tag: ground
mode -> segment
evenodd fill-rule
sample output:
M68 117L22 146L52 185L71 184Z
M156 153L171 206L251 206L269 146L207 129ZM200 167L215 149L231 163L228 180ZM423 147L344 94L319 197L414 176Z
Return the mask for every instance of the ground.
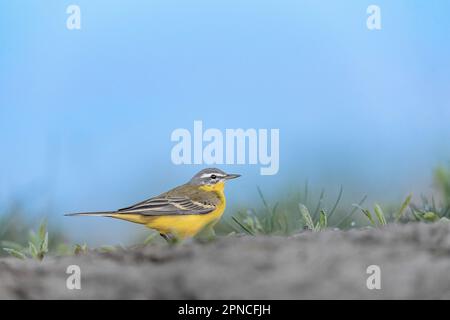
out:
M0 259L0 299L24 298L29 299L95 299L277 299L344 299L348 298L365 299L436 299L450 299L450 223L423 224L411 223L406 225L392 225L379 229L367 229L347 231L330 230L316 233L306 231L292 237L270 237L230 236L207 243L192 242L174 246L156 245L108 253L90 253L78 256L56 258L46 257L42 263L32 260L22 261L12 257ZM81 290L68 290L66 286L66 270L69 265L78 265L81 269ZM369 265L378 265L381 269L381 290L369 290L365 284L369 276L366 272Z

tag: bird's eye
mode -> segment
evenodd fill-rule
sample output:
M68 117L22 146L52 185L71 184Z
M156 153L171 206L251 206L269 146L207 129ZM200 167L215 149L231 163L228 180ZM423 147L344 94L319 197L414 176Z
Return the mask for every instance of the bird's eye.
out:
M211 179L216 179L216 175L212 174L214 175L211 175Z

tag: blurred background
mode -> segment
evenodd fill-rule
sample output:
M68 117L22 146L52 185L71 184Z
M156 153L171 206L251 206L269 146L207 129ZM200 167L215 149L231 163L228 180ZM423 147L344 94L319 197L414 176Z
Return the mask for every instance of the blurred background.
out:
M243 174L242 178L227 185L228 214L237 208L254 207L259 200L258 185L270 201L301 189L307 180L312 193L318 194L323 187L332 199L343 185L343 202L355 203L367 193L368 201L397 202L411 192L418 195L432 193L433 167L448 163L450 134L450 3L446 1L347 1L253 0L183 1L179 0L125 1L104 0L48 1L0 1L0 215L20 215L24 221L37 221L44 215L68 240L92 244L129 243L143 227L112 219L63 217L68 212L118 209L158 194L186 181L204 165L173 165L170 159L172 130L179 128L192 129L194 120L202 120L205 128L280 128L280 170L276 176L260 176L259 165L219 166L223 170ZM366 27L367 7L372 4L380 5L382 30L372 31ZM81 8L81 30L68 30L66 8L73 3Z

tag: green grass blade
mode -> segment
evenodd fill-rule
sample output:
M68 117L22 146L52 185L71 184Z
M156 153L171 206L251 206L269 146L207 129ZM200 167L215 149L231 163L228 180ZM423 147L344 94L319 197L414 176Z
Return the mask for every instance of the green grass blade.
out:
M77 244L74 247L73 254L76 255L84 254L88 252L88 249L87 244L81 244L83 245Z
M353 204L352 206L354 207L349 214L342 219L336 226L339 227L345 222L352 217L357 210L361 208L361 207L364 203L366 200L368 196L367 195L363 195L365 196L360 200L358 204Z
M40 245L40 252L45 253L49 252L48 251L48 232L45 232L45 234Z
M47 229L47 223L45 219L41 222L41 223L39 227L39 233L38 231L39 239L42 241L45 237Z
M145 245L147 245L153 242L155 239L157 235L157 233L156 232L152 232L149 236L147 236L143 243Z
M104 245L99 248L98 249L99 252L104 253L112 253L117 251L117 248L114 246L108 245Z
M299 209L304 221L306 226L311 230L315 230L315 228L313 220L306 206L302 204L299 204Z
M343 187L341 184L340 189L340 190L336 201L333 207L328 216L328 219L331 218L331 217L337 208L338 205L342 197L343 193Z
M313 219L316 219L318 214L319 214L319 212L323 202L325 191L326 190L322 189L319 198L316 208L313 215Z
M326 228L328 224L328 218L326 212L323 210L322 209L320 215L319 220L316 226L316 230L322 230Z
M21 252L11 248L3 248L3 250L12 256L22 260L25 260L26 258L26 256L22 253Z
M375 215L376 215L378 220L381 225L386 225L387 223L385 217L385 215L383 211L379 205L377 204L374 205L374 209Z
M354 206L358 207L368 219L373 226L377 225L376 224L372 216L371 212L367 209L365 209L358 205L354 204Z
M232 217L233 221L237 223L244 231L251 235L254 235L254 233L249 229L235 217L233 215Z
M279 220L279 216L276 211L279 204L279 202L277 202L274 206L274 208L270 211L269 212L271 222L270 226L269 233L276 231L278 226L278 230L282 228L282 226Z
M426 212L423 216L423 219L428 222L434 222L438 220L439 220L439 216L435 213L431 211L428 211L430 212Z
M413 216L416 220L417 221L419 222L423 220L422 219L418 212L415 209L411 208L410 207L411 211L411 212Z
M362 209L363 212L369 220L371 224L375 226L376 224L369 210L365 209Z
M268 211L269 212L271 211L269 206L259 186L257 186L257 190L260 197L262 201L264 206Z
M412 194L409 194L405 200L402 204L400 208L395 217L395 220L396 222L400 220L403 216L406 211L406 210L410 203L412 198Z
M0 247L5 248L13 249L18 251L22 251L23 250L23 246L18 243L12 241L4 240L2 241L0 241Z
M33 258L37 259L39 254L38 255L38 251L35 245L31 242L29 242L29 248L28 246L29 253Z
M443 212L442 216L445 217L449 218L450 210L450 205L446 207L443 211Z

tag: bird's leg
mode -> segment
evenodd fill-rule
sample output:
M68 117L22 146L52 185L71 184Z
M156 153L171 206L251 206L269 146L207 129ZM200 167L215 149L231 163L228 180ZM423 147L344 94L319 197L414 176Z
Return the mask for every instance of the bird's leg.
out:
M168 233L160 233L160 236L164 238L167 242L167 243L172 244L174 244L178 242L178 238L172 234Z
M160 233L160 236L165 239L168 243L170 239L170 238L168 234Z

